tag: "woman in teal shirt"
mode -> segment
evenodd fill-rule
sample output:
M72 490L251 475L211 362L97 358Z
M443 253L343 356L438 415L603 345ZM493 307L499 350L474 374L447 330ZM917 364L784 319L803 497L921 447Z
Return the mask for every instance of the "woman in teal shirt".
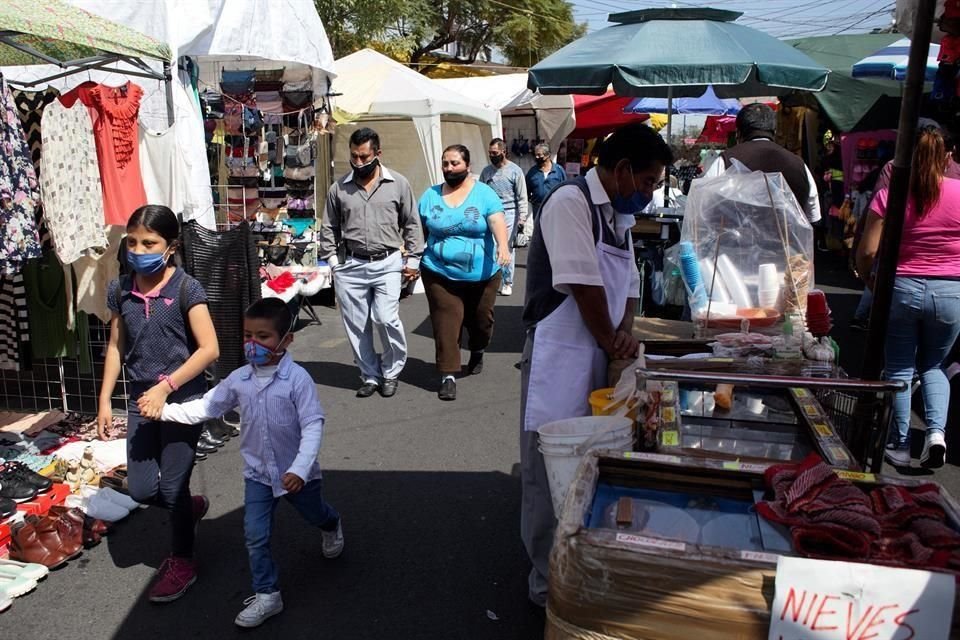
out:
M419 210L425 237L425 249L421 263L421 272L428 301L436 346L436 363L442 377L438 395L441 400L456 400L455 375L461 372L460 339L463 328L467 330L470 359L466 369L467 375L482 372L483 353L491 339L494 323L494 308L501 281L501 266L509 262L510 254L502 201L490 187L475 180L470 174L470 152L464 145L453 145L445 149L442 158L444 183L429 188L419 200Z

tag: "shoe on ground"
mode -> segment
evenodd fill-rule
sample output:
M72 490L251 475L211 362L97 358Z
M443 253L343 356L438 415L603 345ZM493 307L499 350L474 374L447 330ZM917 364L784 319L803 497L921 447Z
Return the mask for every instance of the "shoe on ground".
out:
M207 444L218 448L224 446L225 442L226 441L213 435L209 429L205 429L201 431L200 440Z
M90 517L107 522L116 522L125 518L129 515L130 509L119 505L108 497L109 495L101 495L98 493L84 500L82 510Z
M189 587L196 581L197 577L195 565L193 560L170 555L163 563L157 573L157 577L149 592L149 601L157 603L171 602L178 599L184 595Z
M368 380L363 383L356 393L356 397L361 398L367 398L372 396L376 393L380 386L378 382Z
M207 454L199 451L195 452L194 460L195 462L199 462L207 459Z
M22 575L14 574L0 573L0 597L15 598L22 596L36 588L37 584L37 580Z
M395 395L398 387L398 378L388 378L390 379L385 379L380 387L380 395L386 399Z
M27 578L39 581L48 575L49 570L45 565L34 563L26 563L20 562L10 559L0 559L0 572L10 573L15 572Z
M208 443L207 441L201 438L197 444L196 450L197 452L209 455L218 451L218 447Z
M479 375L483 369L483 359L484 355L483 352L472 352L466 368L467 375Z
M342 517L338 522L335 531L327 531L321 530L322 546L322 552L325 558L332 559L338 557L342 553L344 546L344 541L342 529Z
M506 284L504 285L503 285L500 291L500 295L503 296L511 296L512 294L512 285Z
M98 494L101 498L109 500L112 503L125 509L129 512L144 506L131 498L130 496L114 490L110 488L102 488Z
M194 526L194 535L196 537L200 521L205 517L208 512L210 504L209 500L206 496L200 495L195 495L191 497Z
M849 326L850 329L858 331L864 331L868 330L868 320L855 318L850 321Z
M922 468L933 469L940 468L944 465L946 449L944 433L938 430L927 432L923 449L920 459L920 464Z
M260 625L269 618L284 611L280 591L272 593L258 593L244 600L245 607L235 618L235 625L245 628L252 628Z
M456 383L454 379L450 378L447 378L442 381L438 394L438 399L445 401L454 401L456 398Z
M909 443L906 444L890 446L885 450L884 458L887 462L897 468L905 468L911 466L911 457Z

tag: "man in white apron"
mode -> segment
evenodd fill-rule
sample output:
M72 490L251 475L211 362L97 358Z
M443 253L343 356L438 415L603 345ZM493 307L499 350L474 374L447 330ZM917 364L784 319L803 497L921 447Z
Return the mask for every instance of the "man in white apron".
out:
M598 164L582 178L562 184L549 195L541 207L528 254L526 296L523 319L527 334L522 361L521 422L521 469L522 485L521 536L533 566L529 581L529 598L542 607L546 601L548 560L556 522L542 455L538 450L537 429L548 422L591 414L587 398L593 390L607 386L606 373L609 358L636 358L638 344L631 332L641 284L629 232L634 223L634 215L648 204L664 168L672 163L672 153L664 140L649 127L639 124L621 128L601 145Z

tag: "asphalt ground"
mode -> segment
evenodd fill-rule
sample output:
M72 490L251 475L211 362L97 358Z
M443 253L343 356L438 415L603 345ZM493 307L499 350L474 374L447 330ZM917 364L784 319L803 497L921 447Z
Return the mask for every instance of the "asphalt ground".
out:
M435 395L440 381L433 366L434 348L424 295L416 295L401 302L401 315L407 331L410 357L395 398L354 398L359 379L336 309L317 306L322 324L306 326L297 333L291 352L314 377L328 417L321 458L327 499L342 513L346 546L343 556L330 562L321 557L319 533L305 525L289 504L278 507L273 547L280 568L285 611L254 631L239 630L231 622L251 592L243 537L241 460L236 439L195 467L192 489L211 498L211 511L201 525L197 549L200 579L181 600L165 605L149 604L145 591L169 548L167 516L157 508L140 511L119 525L103 543L52 574L32 593L19 599L0 618L1 638L228 638L233 637L371 639L542 639L543 612L526 601L527 560L519 539L518 417L524 251L519 251L515 295L497 300L495 339L486 355L484 373L459 380L457 402L443 403ZM825 254L817 256L817 281L828 293L845 368L857 374L866 336L846 327L859 298L859 286L845 271L843 262ZM960 473L952 450L948 465L931 476L959 496Z

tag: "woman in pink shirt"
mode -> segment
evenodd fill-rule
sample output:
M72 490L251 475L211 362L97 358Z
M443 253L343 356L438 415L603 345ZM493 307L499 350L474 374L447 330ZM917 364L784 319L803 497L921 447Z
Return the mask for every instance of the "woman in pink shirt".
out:
M885 347L885 374L890 379L911 383L916 369L921 380L927 430L920 462L922 467L935 468L943 466L945 455L945 426L950 390L942 365L960 332L960 181L946 176L952 150L937 127L924 127L919 132L912 163L911 193L907 205ZM873 273L873 264L879 248L887 207L888 189L879 189L872 203L857 254L857 266L861 274ZM897 394L894 410L896 430L887 446L886 459L895 466L910 466L909 430L912 393L908 390Z

